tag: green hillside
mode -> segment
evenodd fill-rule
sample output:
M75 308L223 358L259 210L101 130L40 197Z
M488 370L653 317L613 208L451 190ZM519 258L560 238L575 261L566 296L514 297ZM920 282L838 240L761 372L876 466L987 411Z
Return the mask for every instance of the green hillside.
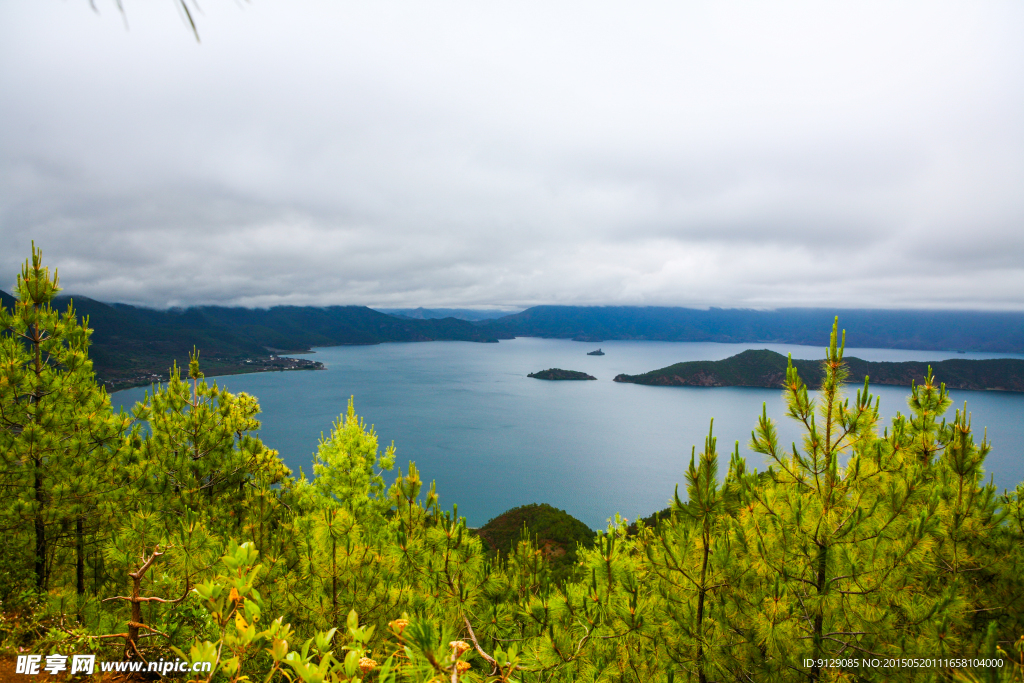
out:
M577 561L578 547L591 548L597 534L582 522L567 513L548 504L529 504L512 509L491 520L476 532L491 552L505 554L511 553L527 534L546 560L551 563L553 575L558 579L566 578Z

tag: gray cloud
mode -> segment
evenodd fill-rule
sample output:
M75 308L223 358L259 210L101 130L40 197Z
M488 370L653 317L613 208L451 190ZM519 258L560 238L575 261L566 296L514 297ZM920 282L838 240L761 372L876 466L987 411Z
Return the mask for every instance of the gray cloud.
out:
M862 3L846 7L797 2L763 7L729 3L660 3L628 8L614 3L274 3L258 0L246 4L204 3L198 46L174 14L174 4L125 4L130 27L126 32L112 3L95 15L86 4L6 3L0 16L0 272L10 281L34 238L69 291L109 300L160 306L208 303L253 305L355 303L382 306L519 306L560 303L775 307L797 305L1024 309L1024 44L1024 9L1018 3Z

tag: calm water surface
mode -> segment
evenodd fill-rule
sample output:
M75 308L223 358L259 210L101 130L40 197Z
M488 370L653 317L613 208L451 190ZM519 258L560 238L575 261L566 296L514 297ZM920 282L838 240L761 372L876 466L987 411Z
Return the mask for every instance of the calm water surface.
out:
M297 474L300 467L309 475L320 433L327 434L353 394L357 413L374 425L383 445L395 441L399 464L415 461L425 481L435 480L443 505L457 504L473 527L515 506L542 501L564 509L596 529L617 512L631 520L665 507L677 482L682 482L693 444L700 450L713 417L723 473L736 440L750 467L765 468L760 456L745 448L763 403L778 422L781 442L788 443L800 434L784 415L780 390L746 388L652 387L611 382L618 373L638 374L682 361L726 358L748 348L765 348L807 359L823 358L823 349L796 345L613 341L601 342L605 357L585 355L599 345L528 337L492 344L433 342L321 348L308 357L324 362L326 371L253 374L214 378L224 387L257 395L263 411L261 437ZM978 436L986 426L994 448L985 465L1000 488L1011 488L1024 479L1024 393L953 391L954 408L967 401ZM869 360L940 360L946 358L1023 357L1010 354L954 353L876 349L847 349L847 355ZM885 419L905 409L909 388L874 386ZM551 382L526 378L527 373L554 367L583 371L597 377L599 381ZM130 409L146 390L133 389L115 393L113 402Z

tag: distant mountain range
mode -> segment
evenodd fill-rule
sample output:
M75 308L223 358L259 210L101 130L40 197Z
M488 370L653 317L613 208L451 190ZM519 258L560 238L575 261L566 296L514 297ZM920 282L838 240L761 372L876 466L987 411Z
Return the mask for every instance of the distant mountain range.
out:
M305 307L281 306L264 310L209 306L164 310L98 302L87 297L73 296L75 310L94 328L92 354L97 375L112 389L165 379L173 360L183 365L193 347L200 349L203 368L207 375L316 367L315 361L282 361L276 353L301 353L317 346L444 340L490 342L522 336L576 339L589 342L618 339L730 342L772 342L826 346L834 314L839 313L841 327L849 330L847 346L864 347L1024 353L1024 313L1009 313L799 309L768 311L647 307L604 307L540 306L494 319L501 311L474 311L470 309L386 309L404 312L401 317L360 306ZM15 304L11 295L0 291L0 300L6 308ZM56 306L65 308L70 297L59 297ZM476 320L440 315L451 312Z
M922 385L928 366L932 367L935 378L951 389L1024 391L1024 359L995 359L981 360L951 359L934 362L872 362L846 356L845 361L849 369L849 382L862 383L866 375L872 384L910 386L912 381ZM638 375L618 375L613 381L660 386L689 386L712 387L732 386L781 388L785 381L788 358L771 350L748 350L724 360L683 362ZM821 361L793 359L793 364L803 381L811 388L818 388L823 378Z
M1024 354L1024 313L1000 312L803 309L782 309L771 311L713 308L708 310L658 307L619 307L538 306L484 324L488 329L513 335L573 339L589 342L617 340L698 341L737 343L766 342L824 346L828 344L834 316L838 315L841 329L847 329L847 347L982 351Z

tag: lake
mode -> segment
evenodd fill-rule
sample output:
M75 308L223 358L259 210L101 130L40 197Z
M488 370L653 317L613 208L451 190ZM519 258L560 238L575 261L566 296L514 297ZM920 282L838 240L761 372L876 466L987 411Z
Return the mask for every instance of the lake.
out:
M426 483L435 479L442 506L456 504L471 526L478 526L514 506L544 502L565 510L597 529L616 513L632 520L666 507L677 483L683 483L692 445L700 450L713 417L723 475L736 440L750 467L765 468L760 456L745 448L763 404L777 421L781 443L787 444L800 434L786 417L780 390L747 388L654 387L611 382L618 373L638 374L683 361L724 359L748 348L766 348L805 359L823 358L822 348L791 345L624 341L587 344L563 340L520 338L493 344L462 342L425 342L320 348L306 357L324 362L326 371L279 372L211 378L233 392L245 391L258 397L263 411L261 437L297 474L300 467L309 475L320 433L327 434L353 394L357 413L375 426L382 445L395 441L399 465L415 461ZM994 446L985 466L999 488L1011 488L1024 479L1024 393L953 391L954 409L967 401L979 442L985 427ZM845 355L876 361L1024 357L1012 354L956 353L879 349L848 349ZM909 388L875 386L885 420L905 409ZM527 373L554 367L583 371L597 377L598 381L554 382L526 378ZM113 394L114 404L130 409L147 391L138 387ZM606 356L585 355L600 345Z

